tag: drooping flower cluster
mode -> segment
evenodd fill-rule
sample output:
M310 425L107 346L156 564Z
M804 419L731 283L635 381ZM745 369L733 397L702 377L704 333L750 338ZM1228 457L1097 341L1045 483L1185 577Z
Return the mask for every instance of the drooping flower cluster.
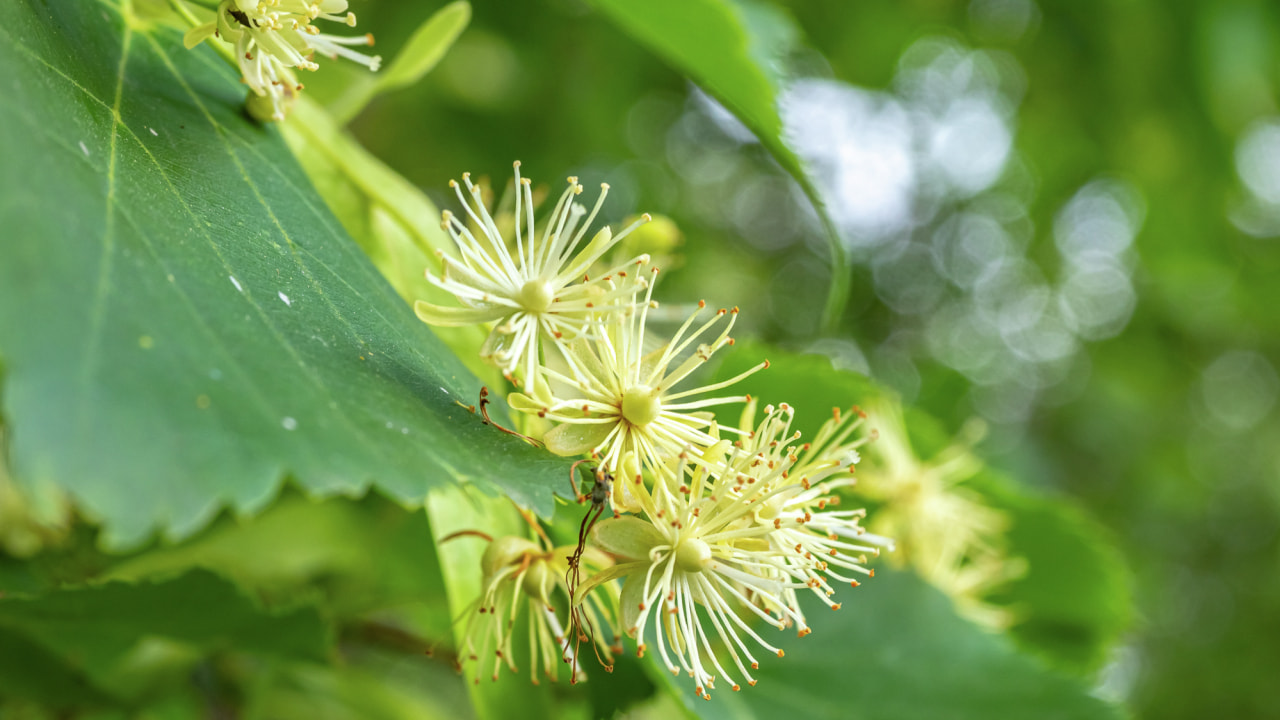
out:
M482 593L467 616L467 624L459 652L459 666L477 663L472 680L477 684L485 671L496 681L504 664L513 672L518 672L513 644L515 623L523 613L527 627L530 677L536 685L542 676L556 682L562 662L570 665L571 680L575 682L583 675L576 657L579 644L565 632L570 614L566 577L568 568L566 559L576 550L573 546L554 548L515 535L491 540L482 559ZM601 592L578 609L583 625L595 629L589 640L604 663L612 663L613 655L621 651L619 635L606 635L605 628L616 628L619 611L617 597ZM589 569L598 570L612 565L612 561L598 550L588 549L580 559Z
M720 676L736 691L741 687L731 665L750 686L759 664L746 639L780 657L784 653L751 628L752 619L781 629L795 625L801 637L811 632L797 594L808 590L834 610L832 581L858 586L856 577L874 574L864 563L890 544L887 539L869 535L859 526L864 510L840 510L839 488L852 484L853 442L826 448L791 444L800 438L790 431L792 408L766 408L766 418L746 439L733 443L718 440L695 461L688 452L680 457L677 472L656 475L651 487L642 483L634 489L641 508L636 514L609 519L596 526L592 535L598 546L618 557L621 563L598 577L602 580L626 578L620 594L623 627L646 651L649 624L661 662L673 673L685 672L695 679L697 693L705 697ZM823 432L849 435L861 420L843 423L838 419ZM715 639L732 661L726 664L717 656Z
M218 5L214 20L195 26L184 36L184 43L189 49L213 37L231 45L243 79L251 91L248 107L251 113L260 120L283 120L293 99L303 88L294 69L313 71L320 69L314 58L316 53L332 58L343 57L377 71L381 62L380 56L367 56L353 50L351 46L374 45L373 35L342 36L323 33L312 21L325 20L355 27L355 14L348 11L347 0L224 0Z
M446 211L443 222L456 244L455 255L441 253L444 271L427 279L458 299L456 308L418 302L419 318L438 325L489 323L492 329L479 353L519 387L507 397L511 407L537 422L547 449L564 456L586 456L597 466L593 505L579 531L581 541L563 564L564 588L571 593L573 628L562 633L556 625L546 634L564 637L562 659L571 662L570 639L605 635L601 623L637 639L640 654L653 646L668 670L689 673L704 698L719 678L735 690L753 684L759 649L781 656L782 651L764 637L765 625L810 633L801 600L806 590L835 610L835 586L872 574L865 563L892 542L862 530L863 509L841 509L842 489L852 485L864 415L836 413L809 444L791 430L794 410L785 404L768 408L757 426L751 396L725 393L745 378L768 367L767 361L724 381L700 382L695 375L717 352L731 345L738 309L711 311L701 302L666 341L654 338L656 269L644 254L618 263L602 263L616 243L647 219L647 215L615 235L605 226L583 245L604 199L604 191L589 213L575 202L583 187L572 177L539 234L535 232L533 194L516 166L514 223L499 223L485 206L481 188L466 175L454 187L469 223ZM715 408L746 403L741 428L716 422ZM588 567L588 552L606 552L617 564ZM495 581L529 569L499 573L485 569ZM598 611L619 601L617 617ZM595 523L606 503L614 517ZM499 646L503 631L492 630Z

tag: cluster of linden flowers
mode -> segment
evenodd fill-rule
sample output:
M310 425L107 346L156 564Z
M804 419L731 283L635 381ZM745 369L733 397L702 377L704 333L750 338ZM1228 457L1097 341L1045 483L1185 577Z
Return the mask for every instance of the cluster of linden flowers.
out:
M458 299L458 306L417 302L418 317L433 325L491 324L480 353L519 389L508 396L510 406L551 426L541 437L549 451L595 464L595 477L576 547L558 548L511 536L492 541L484 562L484 590L466 630L462 658L492 663L494 679L504 662L513 668L510 641L520 609L527 606L532 672L554 678L557 661L570 663L577 681L579 643L587 641L608 669L623 634L636 639L640 656L652 647L669 671L691 675L702 697L719 681L735 689L756 683L757 653L784 654L766 638L768 627L810 632L799 598L807 591L835 610L834 587L872 574L866 559L892 543L861 528L863 509L841 509L841 489L853 484L864 414L837 412L808 443L792 430L793 408L766 406L758 424L756 403L747 396L719 394L769 363L725 381L697 386L689 378L719 350L731 345L737 309L710 311L701 302L669 338L656 338L650 319L657 271L646 255L605 263L615 245L649 219L647 214L615 235L607 226L589 234L609 189L605 184L590 211L576 202L584 188L573 176L537 233L532 188L515 163L514 220L489 213L479 183L451 182L466 217L444 212L443 223L456 245L456 253L439 252L443 270L426 278ZM737 426L719 424L711 408L744 403ZM612 516L596 522L608 506Z
M872 529L892 535L897 541L896 563L912 566L920 576L950 595L960 613L977 623L1002 631L1019 619L1009 607L988 601L990 595L1027 572L1027 561L1009 554L1005 537L1010 522L1004 513L986 504L983 496L965 484L985 467L971 447L981 439L985 426L979 421L968 422L955 442L926 461L917 456L909 441L907 427L899 403L881 398L870 408L882 432L874 447L872 468L865 476L864 496L880 503Z
M347 0L223 0L217 6L213 20L196 26L186 33L184 42L188 49L214 37L232 46L243 80L251 89L248 110L260 120L283 120L296 94L304 88L293 70L315 71L320 68L313 58L317 52L329 58L345 57L376 71L382 62L379 56L367 56L352 50L349 46L374 45L373 35L347 37L323 33L312 21L325 20L355 27L355 13L347 12Z

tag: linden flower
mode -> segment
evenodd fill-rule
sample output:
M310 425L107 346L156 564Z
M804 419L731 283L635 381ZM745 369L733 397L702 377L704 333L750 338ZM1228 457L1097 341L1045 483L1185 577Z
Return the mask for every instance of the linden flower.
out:
M741 685L714 651L707 623L749 685L756 683L750 672L759 666L744 637L781 658L783 651L763 639L744 618L745 612L780 630L795 622L806 635L807 628L794 600L794 589L814 587L813 578L824 572L831 574L830 566L857 567L863 560L845 557L844 552L874 552L874 548L849 544L839 539L841 531L857 535L856 512L831 512L815 515L808 509L822 502L823 487L781 483L781 471L756 478L728 470L736 462L718 463L715 456L728 450L724 441L711 448L697 465L682 456L678 473L657 478L652 494L642 486L637 491L644 516L626 516L603 521L596 526L591 537L599 547L621 558L620 564L586 582L576 601L588 597L596 583L626 577L620 596L623 628L638 641L640 655L647 649L646 630L651 619L659 627L653 632L658 652L668 670L678 674L682 669L695 679L697 693L707 699L717 677L724 677L736 691ZM767 523L757 520L761 512L771 515Z
M1009 610L986 602L985 597L994 589L1022 575L1027 569L1023 559L1008 557L1003 537L1009 522L1003 513L987 504L980 494L963 484L983 469L982 461L970 451L981 435L981 427L969 425L961 438L926 462L917 457L911 445L900 407L895 403L881 402L871 410L883 431L873 453L877 461L867 473L864 493L884 503L877 515L876 527L899 538L904 561L916 568L920 575L953 598L962 614L992 628L1005 628L1016 618Z
M704 449L718 440L707 431L714 421L705 408L747 401L747 396L709 397L710 393L726 388L769 365L767 360L733 378L711 384L683 389L675 388L721 348L734 342L729 336L739 311L722 309L691 330L706 307L703 301L665 345L646 355L644 349L649 308L655 307L650 283L638 312L625 313L614 325L602 327L597 336L566 345L564 357L569 374L544 368L547 379L556 384L563 397L556 397L546 384L532 397L515 392L507 399L513 408L560 423L543 437L549 451L568 456L590 452L605 469L641 484L640 469L656 474L668 472L667 462L688 447ZM614 507L631 510L635 505L626 496L632 483L615 482ZM712 341L692 347L700 337L727 316L727 321Z
M189 49L214 36L232 44L244 81L253 90L248 109L259 119L283 120L287 106L303 87L293 72L293 68L314 71L320 67L312 60L316 52L331 58L344 57L376 71L382 62L379 56L367 56L352 50L348 46L373 45L373 35L346 37L322 33L312 22L318 18L355 27L355 15L347 11L347 0L224 0L217 8L215 21L194 27L184 36L184 43Z
M865 567L867 555L878 556L881 548L893 549L891 539L867 533L860 525L866 509L836 510L842 501L838 489L854 486L853 469L860 456L856 449L875 436L852 438L866 417L857 410L845 416L836 410L812 442L799 446L786 444L800 440L800 433L790 430L795 411L785 403L776 408L767 405L764 419L748 438L735 444L725 461L712 495L730 494L743 495L754 508L754 523L775 529L764 538L771 553L763 562L786 582L781 593L784 609L761 603L780 618L795 617L801 637L809 633L795 588L807 587L827 606L837 610L841 606L829 598L835 593L828 580L836 580L858 587L859 581L841 570L872 577L875 571ZM744 417L754 416L754 407L749 407Z
M592 279L585 275L595 262L631 232L650 219L646 214L615 236L606 225L580 248L610 189L606 183L590 213L573 200L584 190L573 176L543 228L541 239L536 238L531 181L520 176L520 162L515 163L514 244L504 239L482 199L480 187L472 183L468 172L462 179L472 199L469 203L457 182L449 181L480 237L451 212L443 212L443 223L457 246L461 258L455 259L438 252L444 267L439 277L427 272L428 281L454 295L464 307L445 307L419 300L414 307L420 319L432 325L445 326L496 323L481 350L481 356L509 375L521 368L524 388L533 388L541 373L540 351L544 340L553 343L591 335L592 324L600 317L628 310L634 293L647 282L636 274L628 275L627 268L648 262L647 254L634 258Z
M575 654L576 643L567 638L551 597L558 592L567 600L568 596L564 578L568 568L566 558L574 552L574 547L560 547L545 551L532 541L520 537L508 536L492 541L481 560L484 576L482 597L474 605L459 653L460 662L492 658L492 680L496 681L504 663L513 673L517 671L512 646L514 626L522 609L526 610L532 683L538 684L540 672L554 682L558 679L559 664L571 664L571 682L584 678ZM596 596L578 608L586 626L595 630L592 639L603 662L610 670L613 654L621 651L617 631L606 640L605 628L617 628L619 611L616 596ZM588 548L581 558L584 566L594 569L606 568L612 562L597 550ZM479 683L479 670L473 681Z

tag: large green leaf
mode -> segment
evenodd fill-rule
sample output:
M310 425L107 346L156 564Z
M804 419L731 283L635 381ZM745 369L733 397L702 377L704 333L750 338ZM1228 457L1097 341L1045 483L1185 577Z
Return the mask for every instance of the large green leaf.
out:
M252 124L241 110L245 88L208 47L184 51L179 30L145 25L115 3L0 3L0 65L6 78L0 100L0 218L6 237L0 248L0 347L7 371L4 409L11 427L14 476L28 487L59 486L68 489L88 514L103 521L108 545L134 544L158 527L180 537L203 525L224 502L249 511L266 505L286 472L311 492L354 492L374 481L399 500L418 502L430 488L466 481L498 484L520 503L551 511L551 484L562 477L561 463L487 427L458 403L474 403L479 384L411 313L321 204L275 129Z
M296 666L278 674L272 683L253 688L257 694L251 701L260 714L254 716L276 720L430 720L473 716L461 678L451 668L440 662L423 661L411 664L400 658L387 659L375 658L375 662L342 665L336 667Z
M1048 672L1030 658L1017 653L1008 641L972 625L955 614L947 598L912 574L897 572L878 572L876 578L842 598L843 608L833 613L815 601L805 608L813 633L801 639L790 633L776 643L787 653L784 658L761 657L757 686L735 693L722 688L713 693L710 702L694 698L689 678L673 678L690 708L703 718L745 720L790 717L892 720L990 720L1033 718L1040 720L1101 720L1123 716L1119 710L1089 695L1080 683Z
M108 696L94 686L84 673L72 667L60 657L18 632L0 626L0 702L13 699L34 700L55 708L86 704L96 705L109 702Z
M452 251L453 241L440 225L440 211L422 191L362 147L318 104L303 96L283 128L285 138L298 154L300 163L334 214L394 288L410 305L419 300L449 304L457 299L425 279L424 267L439 272L443 266L435 253L438 248ZM469 370L493 386L505 382L496 368L481 361L478 351L488 332L480 325L432 329L436 336L456 352Z
M314 609L301 608L279 613L266 612L229 582L207 571L197 570L169 580L136 584L113 582L94 587L55 591L40 596L0 598L0 677L18 678L43 663L50 672L43 684L75 684L68 680L82 674L93 684L81 694L95 692L118 695L123 689L118 681L122 658L149 638L161 638L200 651L227 649L266 654L272 657L323 662L328 658L330 641L326 625ZM39 698L47 688L35 686L31 693Z
M780 165L798 181L822 221L831 254L831 286L823 316L825 329L834 330L848 300L850 277L847 252L817 190L798 157L788 146L777 105L781 76L779 65L799 34L791 18L771 4L755 0L644 0L591 0L595 6L621 28L720 101L751 130Z
M206 568L230 578L270 601L286 602L291 598L318 595L328 615L343 620L382 609L421 603L434 616L436 632L443 636L449 633L449 615L431 526L422 510L410 511L372 491L362 499L332 498L317 501L291 491L261 514L247 520L223 516L204 532L177 545L159 545L116 563L106 577L132 580L177 572L192 567Z

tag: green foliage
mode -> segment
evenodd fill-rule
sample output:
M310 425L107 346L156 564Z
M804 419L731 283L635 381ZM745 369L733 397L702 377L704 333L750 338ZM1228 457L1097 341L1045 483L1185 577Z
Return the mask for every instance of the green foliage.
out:
M813 438L835 408L846 411L855 406L867 404L892 393L858 372L835 370L830 359L822 355L793 353L756 341L737 342L714 373L714 379L721 380L731 378L766 360L770 361L770 367L733 386L740 392L751 395L761 405L786 403L796 410L793 426L806 438Z
M814 633L802 639L776 633L786 658L760 657L759 686L732 693L721 682L710 703L692 699L692 684L627 655L609 675L585 652L586 687L531 686L525 657L497 683L465 684L452 668L466 613L478 596L482 539L457 532L530 533L514 502L549 517L566 488L567 464L484 426L465 406L504 381L474 356L483 328L427 331L403 302L438 293L421 276L451 244L439 227L439 177L509 166L513 144L558 169L631 163L607 210L669 212L690 241L688 286L740 293L766 285L784 258L716 244L700 210L733 198L679 196L688 185L660 166L686 77L715 97L757 137L771 158L736 148L737 156L778 163L823 213L811 180L787 144L777 106L785 61L803 41L796 13L839 77L875 77L920 23L957 23L947 7L796 6L789 12L761 0L591 0L598 15L559 2L512 9L450 2L424 21L416 4L352 6L397 52L379 76L327 64L281 126L257 126L241 112L245 89L207 45L187 52L158 0L12 1L0 4L0 220L0 346L5 434L0 459L42 512L0 506L31 524L70 522L70 531L39 533L18 560L0 547L0 716L41 705L35 716L194 718L232 714L249 718L607 717L630 710L645 716L894 718L1114 718L1123 711L1087 693L1132 617L1128 572L1108 533L1071 501L1026 487L1058 481L1030 462L1013 477L986 468L963 483L1009 521L999 539L1027 572L984 597L1015 619L1006 633L967 622L946 595L881 557L874 580L840 591L841 612L807 607ZM1173 383L1197 387L1156 338L1165 330L1158 321L1141 342L1128 338L1099 353L1100 382L1068 433L1103 455L1122 456L1135 433L1164 458L1185 453L1182 443L1133 431ZM785 352L763 342L739 341L713 373L723 380L768 358L774 365L738 386L764 402L796 407L796 427L811 438L834 407L897 401L897 394L820 356ZM1169 327L1208 333L1249 325L1214 299L1197 308L1204 283L1233 283L1229 257L1207 265L1193 246L1152 262ZM953 377L923 366L926 409L904 407L907 446L924 465L962 444L934 415L960 420L971 414ZM1086 170L1079 148L1093 146L1035 100L1029 137L1047 152L1046 187L1060 192ZM827 330L844 310L850 274L839 238L823 215L832 257ZM574 542L586 506L568 506L548 533ZM860 308L859 342L885 328L869 293ZM1204 512L1197 496L1165 488L1161 501L1186 513ZM1246 295L1274 263L1257 262L1240 271ZM771 308L776 324L811 310L797 301ZM645 47L683 77L652 70L635 47ZM1141 344L1142 367L1119 356ZM65 491L79 515L59 517ZM745 161L701 171L733 175ZM848 25L814 21L820 8ZM1151 514L1133 525L1161 527Z
M224 502L242 510L260 509L271 499L286 471L309 491L355 492L372 481L402 501L417 502L430 488L463 481L499 486L525 504L547 513L559 463L482 424L458 402L474 403L479 385L399 300L321 204L275 131L251 124L239 109L244 90L206 47L188 53L175 30L145 27L113 4L87 12L73 3L42 7L21 2L0 8L0 61L15 81L0 103L0 151L8 160L0 177L11 239L0 251L0 343L8 368L5 412L16 428L11 453L17 478L67 489L105 527L104 541L115 547L137 543L157 528L179 538L202 526Z
M313 184L340 222L397 292L411 306L415 300L447 301L448 294L424 280L423 268L440 269L435 251L452 247L452 241L439 225L440 212L427 196L352 139L328 113L309 98L303 97L282 130ZM455 351L465 366L487 384L499 388L504 381L496 370L479 359L477 351L486 333L478 326L433 329L434 334Z
M274 603L287 603L291 597L316 597L330 618L355 619L368 612L414 603L427 605L416 617L434 617L433 631L445 637L448 631L439 563L434 549L435 535L423 512L411 512L373 492L358 500L334 498L313 502L295 491L287 493L264 512L249 520L221 517L204 532L182 543L151 548L116 563L106 572L108 577L132 580L172 573L188 567L203 567L230 578Z
M450 668L434 668L427 673L408 672L403 658L386 657L371 663L367 657L361 666L318 667L314 666L296 667L278 673L270 687L264 689L255 706L261 717L283 720L310 720L321 716L329 720L427 720L466 717L470 711L461 683Z
M100 705L109 702L108 696L93 685L86 676L52 651L42 646L26 636L8 628L0 627L0 699L37 701L54 708L61 708L84 704Z
M458 0L440 9L421 25L389 65L377 75L372 76L366 73L357 74L351 79L343 93L326 106L340 125L348 121L360 112L375 95L414 85L438 63L469 22L471 14L470 5L463 0Z
M1019 643L1061 670L1084 675L1097 669L1130 621L1131 596L1126 565L1107 540L1107 533L1065 498L1051 498L1030 490L992 470L984 469L963 486L979 493L986 503L1004 513L1010 526L1004 536L1009 557L1026 562L1028 572L995 591L986 599L1014 613L1013 636ZM758 398L760 403L787 402L797 409L795 426L805 438L812 438L833 407L847 408L856 403L872 404L891 394L857 372L837 370L826 356L794 354L758 343L740 343L716 372L716 378L729 378L768 357L772 367L742 382L742 390ZM918 458L926 461L944 452L953 441L939 422L915 407L907 409L908 442Z
M1018 654L1006 640L977 628L955 615L949 599L909 573L879 571L876 577L845 596L840 610L833 613L815 601L805 609L814 633L801 639L791 636L780 642L785 658L761 657L757 686L734 693L720 686L709 703L695 698L682 677L673 681L685 694L688 707L702 718L766 719L801 714L812 717L889 720L1041 718L1093 720L1123 717L1117 709L1087 695L1082 685L1047 672L1034 661Z
M823 317L828 330L838 325L849 293L847 255L838 231L827 217L823 202L799 159L787 144L777 104L781 63L797 36L792 19L773 5L756 1L737 3L726 0L654 0L640 4L623 0L593 0L593 4L625 31L706 90L735 114L788 173L798 182L823 221L831 259L831 285Z
M1022 489L1012 480L990 470L970 481L970 486L980 491L994 507L1006 512L1011 524L1006 535L1010 555L1022 558L1027 563L1027 573L993 595L993 601L1011 608L1018 619L1010 631L1020 644L1040 654L1057 667L1084 675L1097 670L1132 619L1129 572L1115 547L1109 541L1109 533L1074 503L1064 498L1051 498Z
M277 613L266 612L226 580L208 571L194 570L173 579L133 584L119 581L86 588L54 591L39 596L0 598L0 678L4 678L6 693L61 703L98 700L109 695L123 700L140 691L131 675L160 656L166 661L183 658L198 660L197 652L232 649L280 658L323 662L329 657L331 642L325 625L314 608L299 608Z

